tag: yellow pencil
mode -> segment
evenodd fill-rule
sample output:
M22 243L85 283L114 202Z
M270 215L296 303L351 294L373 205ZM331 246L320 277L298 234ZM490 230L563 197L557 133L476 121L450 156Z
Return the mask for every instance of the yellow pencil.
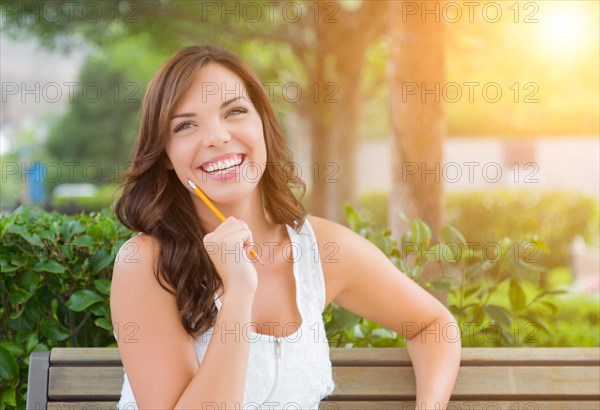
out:
M197 195L207 206L219 219L220 221L224 221L226 218L202 191L192 180L188 180L188 184ZM256 253L254 249L250 249L250 256L254 257L264 268L264 265L261 259Z

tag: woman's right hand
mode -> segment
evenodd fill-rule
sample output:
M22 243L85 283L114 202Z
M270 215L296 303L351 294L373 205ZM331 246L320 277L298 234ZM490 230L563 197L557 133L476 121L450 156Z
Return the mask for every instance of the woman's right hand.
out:
M246 249L248 244L253 243L252 234L246 223L231 216L221 222L214 231L205 235L203 239L203 243L223 282L224 290L227 293L233 293L238 295L254 297L257 288L258 282L257 272Z

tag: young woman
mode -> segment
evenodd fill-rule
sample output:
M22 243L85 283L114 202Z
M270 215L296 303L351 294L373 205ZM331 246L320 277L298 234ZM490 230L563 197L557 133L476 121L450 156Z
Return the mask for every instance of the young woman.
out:
M111 294L111 311L125 375L119 408L199 409L204 408L318 408L320 400L334 392L334 384L322 312L331 301L405 336L417 379L417 404L428 409L443 408L449 399L460 364L460 335L453 317L441 303L399 271L376 246L342 225L307 214L291 188L304 189L269 101L255 73L238 56L214 46L192 46L178 51L161 67L147 88L141 111L141 124L130 170L125 179L124 190L114 209L118 218L128 228L139 233L122 246L115 261ZM222 222L191 189L188 180L198 186L227 218ZM250 255L253 248L263 264Z

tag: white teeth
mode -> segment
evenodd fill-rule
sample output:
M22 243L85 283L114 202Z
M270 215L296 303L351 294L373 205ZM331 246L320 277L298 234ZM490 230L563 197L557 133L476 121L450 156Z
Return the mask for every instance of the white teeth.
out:
M242 160L242 156L235 156L233 159L210 164L208 166L202 167L206 170L204 171L211 173L217 171L226 169L232 167L232 166L241 164Z

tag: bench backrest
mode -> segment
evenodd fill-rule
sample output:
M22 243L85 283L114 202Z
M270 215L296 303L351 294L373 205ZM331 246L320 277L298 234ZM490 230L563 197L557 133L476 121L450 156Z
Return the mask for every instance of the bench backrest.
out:
M600 409L600 348L463 348L460 370L448 409L500 409L519 410ZM54 409L58 410L93 409L114 409L119 398L123 382L123 370L118 348L55 348L48 352L32 352L30 361L27 409ZM335 386L334 395L321 402L321 409L414 409L416 385L411 361L406 350L402 348L366 348L354 349L330 348Z

